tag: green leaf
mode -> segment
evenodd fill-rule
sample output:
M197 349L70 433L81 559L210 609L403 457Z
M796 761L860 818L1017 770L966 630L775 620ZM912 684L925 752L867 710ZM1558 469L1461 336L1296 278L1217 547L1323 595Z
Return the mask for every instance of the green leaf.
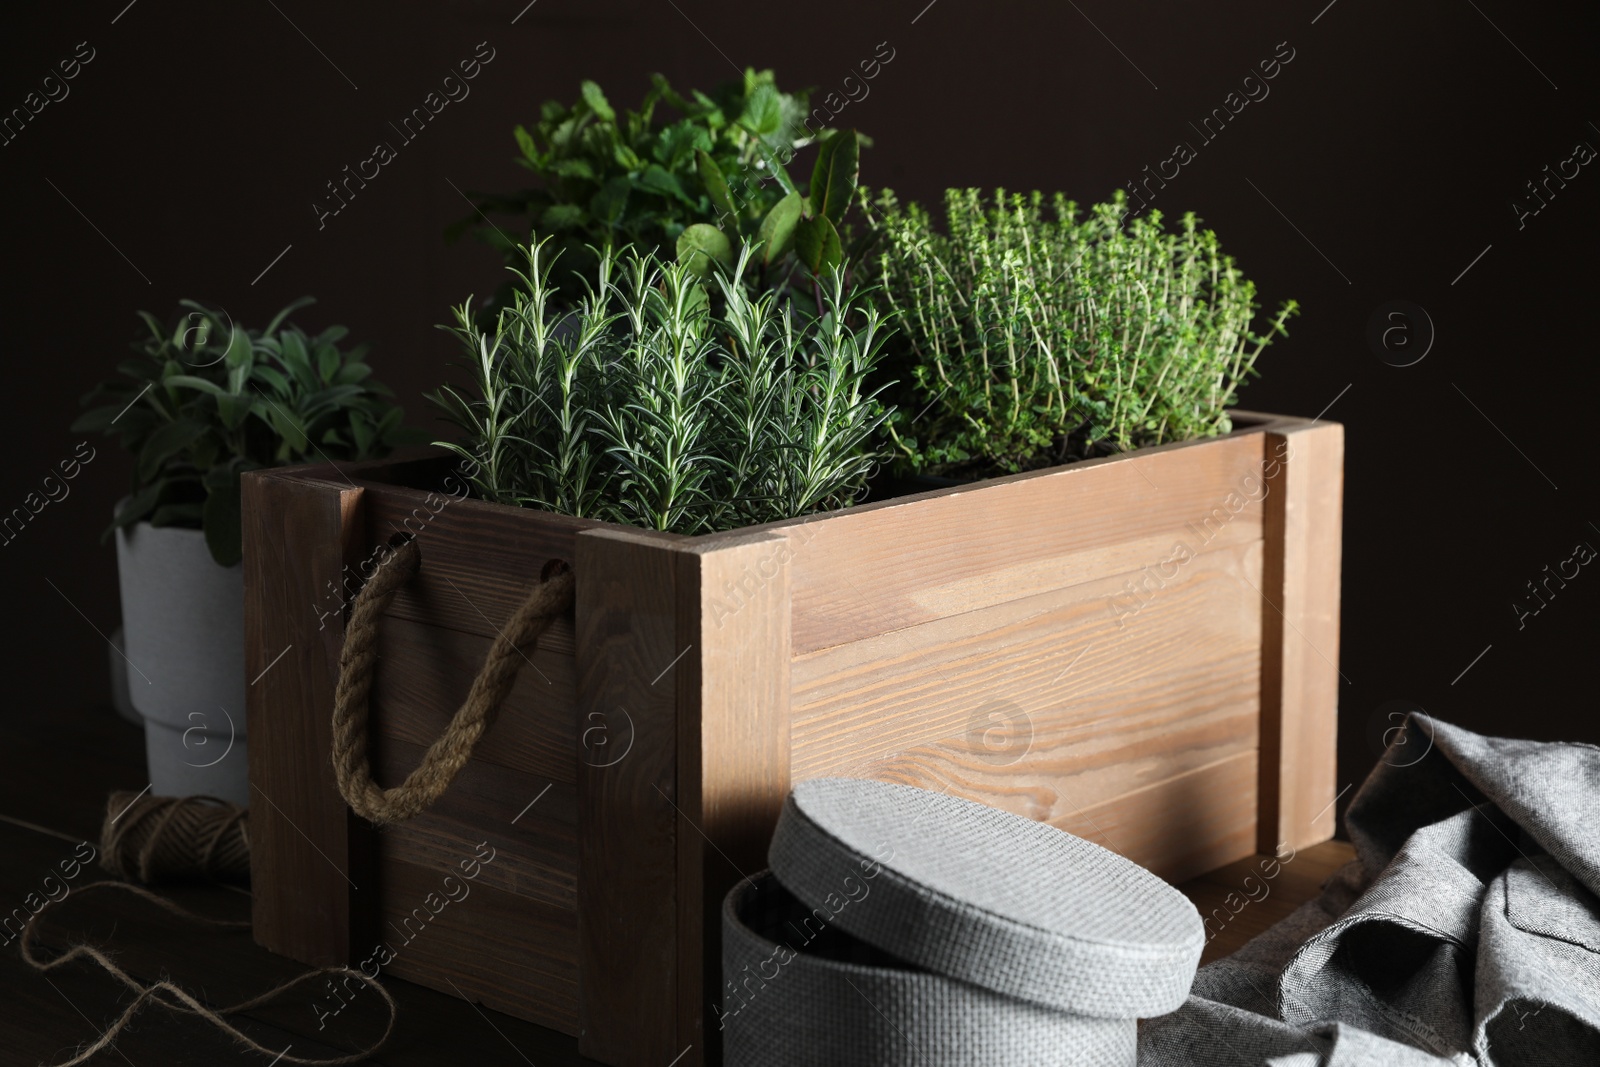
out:
M316 303L314 298L310 296L305 296L294 301L278 312L262 331L262 336L271 336L277 333L279 326L291 315L298 310Z
M165 479L160 479L145 486L133 494L116 514L113 523L113 528L122 528L145 519L152 513L170 483Z
M364 455L369 452L374 442L374 434L371 420L362 412L358 410L353 410L350 416L350 428L357 455Z
M540 215L538 230L542 233L552 233L579 227L587 220L587 214L581 207L569 204L552 204Z
M206 543L215 562L224 567L239 563L242 557L242 501L236 472L226 486L211 489L204 505L203 524Z
M523 125L519 124L514 129L513 133L519 149L523 153L524 161L530 164L537 164L540 154L534 140Z
M590 213L596 220L608 226L614 226L623 217L631 189L631 182L625 174L609 179L601 189L591 200L589 205Z
M138 456L137 477L142 484L153 480L167 462L198 440L208 429L205 424L186 420L181 420L160 426L145 443Z
M280 397L287 396L293 391L289 381L278 369L265 364L259 364L254 369L252 375L254 379L268 383Z
M227 395L226 391L211 381L194 376L184 375L175 375L165 379L164 384L169 387L174 386L180 386L200 391L215 396L223 396Z
M256 401L253 396L243 395L223 394L216 398L218 415L225 429L231 431L237 429L249 415Z
M677 241L677 257L679 262L685 264L697 275L702 277L709 273L713 261L730 267L733 262L732 246L727 235L716 227L706 223L697 223L686 228Z
M581 96L596 116L607 122L615 122L615 113L601 89L594 81L585 80L580 84Z
M682 200L688 201L683 189L676 177L657 164L651 163L636 181L636 185L641 189Z
M826 217L837 224L847 211L855 190L859 174L859 147L855 131L849 130L835 135L821 144L815 164L808 194L815 217Z
M336 379L336 384L355 384L365 380L372 374L370 365L363 362L348 361L341 368Z
M251 340L247 332L242 328L235 326L229 341L224 360L228 370L228 391L236 393L240 392L249 378L253 363L253 354Z
M761 223L759 237L763 244L763 261L769 265L788 251L793 242L796 226L801 217L802 199L798 193L790 193L775 205Z
M763 141L758 145L767 168L786 194L798 192L784 167L779 164L774 154Z
M284 366L301 387L308 390L315 389L319 383L311 365L310 357L299 334L291 332L282 335L281 340L282 354L281 358Z
M778 132L782 125L782 105L779 93L772 84L761 84L756 86L747 99L744 111L740 118L740 124L759 136L765 137Z
M318 344L316 348L317 370L322 381L332 383L341 365L341 356L336 346L332 344Z
M832 222L824 214L808 219L804 218L799 221L794 231L794 247L801 261L816 275L820 277L839 266L842 261L842 248L838 233Z
M737 219L738 215L728 183L714 159L705 151L696 149L695 154L697 172L704 187L719 215L728 219Z

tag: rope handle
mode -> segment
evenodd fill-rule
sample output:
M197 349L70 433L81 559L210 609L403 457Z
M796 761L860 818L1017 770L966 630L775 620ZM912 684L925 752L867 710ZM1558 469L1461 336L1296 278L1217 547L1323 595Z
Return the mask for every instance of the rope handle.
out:
M420 544L414 539L403 543L384 561L355 597L341 655L332 720L332 759L340 793L356 813L378 825L409 820L435 803L469 760L480 737L491 726L527 658L521 646L534 645L551 622L573 610L575 577L568 569L537 583L494 641L461 707L402 784L386 791L373 782L369 761L368 700L378 656L378 623L396 592L414 576L421 564Z

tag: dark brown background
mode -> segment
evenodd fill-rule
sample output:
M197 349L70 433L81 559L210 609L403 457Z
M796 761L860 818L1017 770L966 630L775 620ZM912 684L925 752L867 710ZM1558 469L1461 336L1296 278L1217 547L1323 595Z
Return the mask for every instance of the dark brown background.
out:
M974 2L736 4L720 0L539 0L513 25L524 0L339 5L115 0L11 10L0 46L0 108L11 109L83 40L97 55L14 143L2 147L5 461L0 467L0 511L14 507L80 440L67 432L80 395L124 356L140 307L166 318L184 295L221 303L251 325L304 292L321 299L305 324L347 323L418 421L433 419L419 393L439 383L452 346L434 327L454 303L497 284L498 257L470 241L446 247L441 231L468 210L458 192L520 185L509 129L550 96L573 98L581 76L598 79L618 106L636 101L653 69L680 85L709 87L747 64L777 68L782 86L832 89L884 40L896 56L840 119L875 136L863 179L927 201L949 184L1063 190L1082 200L1101 199L1187 139L1200 149L1155 205L1200 213L1260 286L1264 304L1295 296L1306 308L1243 397L1247 407L1307 415L1326 414L1347 424L1341 782L1364 776L1395 700L1482 731L1600 741L1592 683L1600 576L1589 567L1519 633L1511 603L1544 566L1567 558L1580 538L1600 546L1591 442L1597 380L1592 324L1600 165L1591 164L1520 232L1510 201L1582 138L1600 147L1593 26L1578 4L1532 7L1494 0L1184 4ZM8 629L3 673L14 717L103 700L106 633L118 617L114 554L99 535L129 472L123 456L96 441L101 456L0 555ZM353 165L483 40L497 51L462 102L452 104L320 233L310 203L345 164ZM1431 354L1407 369L1383 364L1364 341L1370 313L1394 298L1422 304L1438 330ZM1202 146L1190 128L1285 40L1296 57L1214 143Z

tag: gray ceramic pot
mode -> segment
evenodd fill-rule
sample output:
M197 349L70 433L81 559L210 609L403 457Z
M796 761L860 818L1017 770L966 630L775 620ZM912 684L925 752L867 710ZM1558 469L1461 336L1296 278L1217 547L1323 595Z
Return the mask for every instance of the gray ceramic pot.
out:
M247 806L249 798L246 744L242 566L221 567L211 558L201 530L153 526L142 522L118 531L117 543L129 695L145 724L147 758L153 796L207 795Z

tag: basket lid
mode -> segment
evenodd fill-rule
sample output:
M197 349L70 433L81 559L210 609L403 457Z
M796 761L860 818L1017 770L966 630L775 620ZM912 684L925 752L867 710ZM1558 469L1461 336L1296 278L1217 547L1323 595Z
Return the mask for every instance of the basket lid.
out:
M1003 994L1082 1015L1111 1018L1151 1017L1177 1009L1188 994L1206 938L1198 911L1182 894L1149 871L1112 852L1059 829L961 798L890 782L825 777L796 784L780 816L768 858L777 879L824 920L902 960Z

